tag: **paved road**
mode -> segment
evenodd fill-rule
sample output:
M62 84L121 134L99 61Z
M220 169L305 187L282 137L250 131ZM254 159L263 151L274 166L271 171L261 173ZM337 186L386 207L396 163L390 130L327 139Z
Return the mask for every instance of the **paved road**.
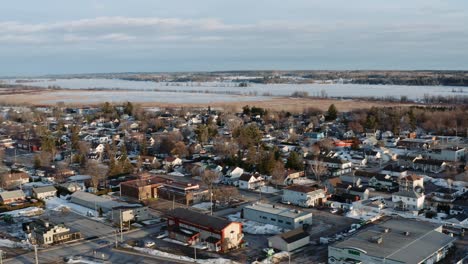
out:
M146 258L142 254L140 258L119 252L111 252L111 248L115 241L115 234L108 234L110 235L102 236L93 240L86 240L45 249L39 250L38 255L39 263L63 263L63 258L78 255L93 255L93 251L102 252L111 256L110 263L154 263L154 259ZM124 234L124 240L135 239L141 238L151 234L159 232L163 222L154 226L142 229L134 230ZM33 252L5 260L4 263L9 263L13 264L20 263L35 263L34 258L34 252ZM97 242L106 241L109 245L102 245Z

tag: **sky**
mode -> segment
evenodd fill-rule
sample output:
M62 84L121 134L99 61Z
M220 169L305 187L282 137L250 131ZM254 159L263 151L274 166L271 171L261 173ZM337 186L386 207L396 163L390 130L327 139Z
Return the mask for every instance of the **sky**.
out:
M428 69L453 70L468 70L468 1L462 0L237 0L86 0L74 1L52 0L16 0L3 2L0 8L0 76L82 73L133 72L213 71L234 70L317 70L398 69L405 70Z

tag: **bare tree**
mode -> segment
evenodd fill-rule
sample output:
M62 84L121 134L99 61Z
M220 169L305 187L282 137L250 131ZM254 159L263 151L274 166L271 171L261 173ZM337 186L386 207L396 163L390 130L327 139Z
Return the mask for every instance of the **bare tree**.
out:
M280 185L284 184L285 179L286 179L284 163L280 160L278 160L277 162L276 160L275 166L272 173L272 183L276 185L276 187L277 189L279 184Z
M213 198L215 202L218 201L222 204L230 204L230 202L234 199L238 198L240 196L239 192L237 188L233 186L224 186L222 187L213 189Z
M328 173L328 169L322 160L320 160L317 158L315 158L308 167L310 171L316 178L319 183L321 181L321 177L327 174Z
M99 183L106 179L106 176L108 172L108 167L104 165L100 164L97 161L91 160L87 162L86 167L84 171L87 175L91 176L91 184L95 189L96 191L99 186Z
M209 170L205 170L205 171L202 176L202 181L207 185L209 189L209 193L211 206L211 216L213 213L213 184L215 183L219 176L218 175L215 171Z

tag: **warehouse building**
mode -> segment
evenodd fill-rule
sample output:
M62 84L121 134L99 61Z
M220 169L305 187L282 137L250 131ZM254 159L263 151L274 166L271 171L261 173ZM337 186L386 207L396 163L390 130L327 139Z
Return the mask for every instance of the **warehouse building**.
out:
M262 223L278 226L282 228L289 229L294 229L302 227L305 225L312 225L312 213L298 210L281 207L274 205L263 203L257 203L245 207L242 212L242 218Z
M445 257L449 248L453 245L455 238L442 233L442 226L423 222L405 219L391 219L377 225L371 226L342 241L340 241L328 247L328 264L366 263L407 264L426 263L436 263Z

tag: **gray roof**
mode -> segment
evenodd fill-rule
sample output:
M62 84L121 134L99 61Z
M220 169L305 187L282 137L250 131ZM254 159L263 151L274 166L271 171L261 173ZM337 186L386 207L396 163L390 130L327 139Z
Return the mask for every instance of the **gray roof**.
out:
M211 228L217 231L220 231L233 222L217 216L213 216L204 214L191 210L183 208L175 208L167 213L167 216L177 218L183 221L193 225L200 226L207 228Z
M50 185L51 186L45 186L41 187L33 188L33 192L36 193L43 193L56 191L56 188L54 186Z
M310 215L311 218L313 213L293 209L282 207L277 206L275 205L263 203L256 203L251 205L244 207L244 210L252 210L271 214L290 218L295 219L295 218Z
M351 237L343 241L335 243L332 247L339 248L352 248L365 251L368 255L380 258L384 258L397 261L404 263L419 263L431 255L452 242L457 239L434 230L440 226L429 223L405 219L392 219L377 225L371 226L357 233ZM370 241L376 237L382 237L381 244ZM384 232L385 229L389 229L387 233ZM408 235L403 234L409 231Z
M11 191L1 192L0 195L3 200L10 199L12 199L20 197L24 197L25 195L23 191L21 190L14 190L16 191Z

